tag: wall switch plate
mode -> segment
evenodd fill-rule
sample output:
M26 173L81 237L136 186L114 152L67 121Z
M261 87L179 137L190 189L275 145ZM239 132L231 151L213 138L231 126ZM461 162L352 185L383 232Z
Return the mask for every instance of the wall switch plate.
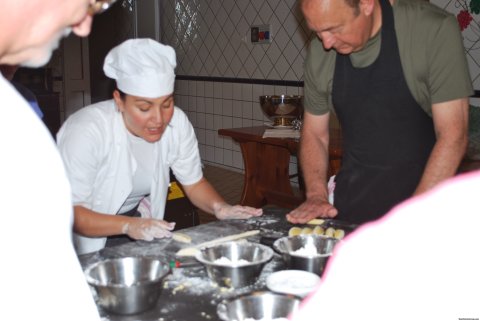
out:
M272 34L271 33L271 28L270 24L266 24L264 25L255 25L251 27L251 43L254 44L267 44L271 43Z

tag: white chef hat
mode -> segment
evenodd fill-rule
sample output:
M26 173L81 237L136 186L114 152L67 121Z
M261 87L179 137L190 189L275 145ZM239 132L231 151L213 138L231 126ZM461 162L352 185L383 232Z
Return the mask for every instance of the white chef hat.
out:
M155 98L167 95L173 93L175 76L174 69L176 66L176 57L174 49L151 39L131 39L124 42L110 50L105 59L104 66L104 72L108 77L116 80L118 89L127 94L137 96L149 98Z

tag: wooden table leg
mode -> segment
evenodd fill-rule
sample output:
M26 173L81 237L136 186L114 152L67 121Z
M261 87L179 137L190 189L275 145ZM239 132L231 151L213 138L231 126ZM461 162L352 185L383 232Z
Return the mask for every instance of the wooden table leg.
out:
M289 178L289 171L290 153L287 148L283 148L276 146L254 142L239 142L241 147L245 168L245 174L244 185L240 204L256 207L260 207L268 203L285 205L286 200L288 204L293 202L290 207L295 207L298 202L293 192ZM280 201L269 200L269 197L275 197Z

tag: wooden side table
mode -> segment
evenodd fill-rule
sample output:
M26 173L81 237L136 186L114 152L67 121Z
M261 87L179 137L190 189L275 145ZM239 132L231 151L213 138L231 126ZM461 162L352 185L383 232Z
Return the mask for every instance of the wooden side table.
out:
M266 204L272 204L286 208L294 208L300 205L303 201L304 197L295 195L291 186L289 172L290 155L296 155L298 150L299 140L288 138L262 138L263 134L267 127L263 126L256 127L251 127L227 129L219 129L218 133L223 136L228 136L240 144L245 167L244 185L240 204L256 207L261 207ZM331 148L330 158L331 170L333 164L339 163L341 152L339 143L331 144ZM338 169L338 165L334 166Z

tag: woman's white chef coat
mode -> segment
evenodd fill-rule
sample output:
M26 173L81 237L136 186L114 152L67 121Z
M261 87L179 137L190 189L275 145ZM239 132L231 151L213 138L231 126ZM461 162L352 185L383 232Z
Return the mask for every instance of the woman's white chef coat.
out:
M65 164L72 189L73 205L80 205L97 212L107 214L116 214L132 191L133 185L133 179L137 165L135 160L130 151L128 136L122 115L118 110L113 100L109 100L85 107L70 116L61 128L57 136L57 143ZM170 123L159 141L154 144L154 174L152 178L150 199L152 216L158 219L163 219L169 182L169 168L171 168L177 179L182 185L190 185L199 181L202 177L202 172L197 140L192 126L184 112L175 106L174 112ZM75 234L74 239L75 246L78 254L88 253L102 249L105 245L106 237L95 238L85 237Z

